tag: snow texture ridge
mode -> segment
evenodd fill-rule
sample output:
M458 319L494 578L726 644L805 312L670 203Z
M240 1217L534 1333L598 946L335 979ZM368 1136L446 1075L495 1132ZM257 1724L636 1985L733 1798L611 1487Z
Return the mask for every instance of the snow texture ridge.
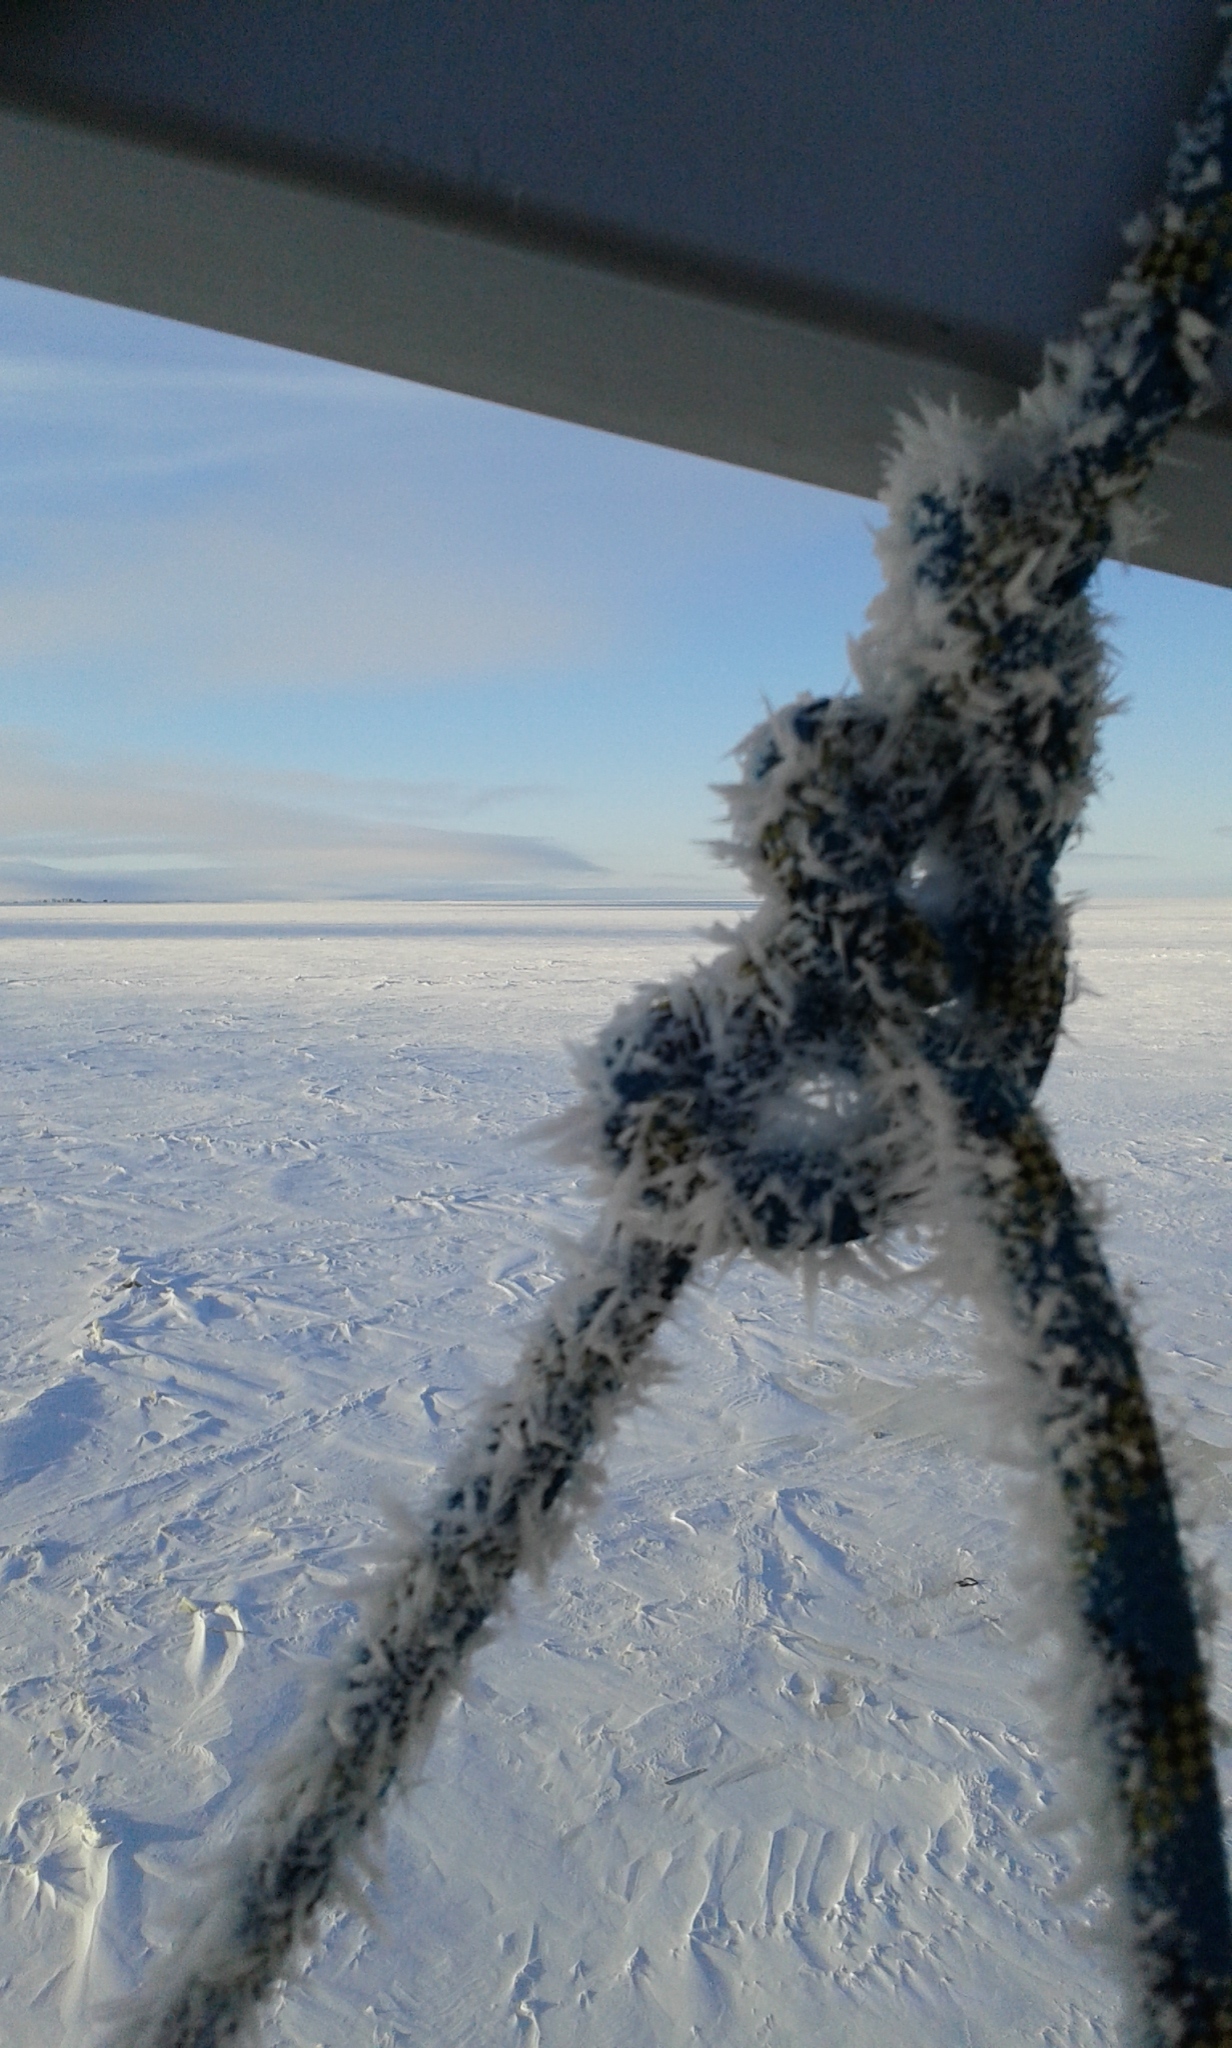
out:
M592 1213L578 1174L520 1141L521 1128L570 1102L566 1036L586 1040L636 983L669 978L699 954L695 911L369 907L24 911L0 918L1 1076L11 1111L0 1139L0 1323L8 1351L0 1450L42 1394L84 1374L95 1384L86 1426L33 1476L0 1487L5 1653L0 1692L0 1964L6 2048L97 2039L65 2002L115 1998L174 1940L193 1866L217 1854L302 1694L304 1661L330 1655L354 1624L350 1589L379 1531L383 1497L421 1503L559 1272L558 1244ZM660 1340L673 1374L610 1447L603 1499L540 1589L527 1580L445 1716L414 1798L388 1802L374 1921L329 1911L308 1967L274 1996L261 2036L276 2048L384 2048L539 2039L543 2048L736 2048L759 2036L981 2048L1110 2048L1120 2037L1111 1955L1077 1938L1090 1909L1056 1890L1073 1876L1073 1840L1053 1831L1064 1793L1035 1688L1052 1665L1045 1640L1025 1642L1012 1473L991 1460L972 1314L924 1262L889 1286L822 1270L811 1320L792 1273L740 1258L689 1289ZM1193 1557L1232 1582L1232 1401L1224 1253L1232 1207L1230 904L1082 907L1074 932L1079 984L1044 1090L1069 1162L1103 1184L1111 1264L1132 1298ZM108 1860L81 1977L82 1894L22 1827L39 1800L88 1814ZM186 1668L199 1614L233 1606L245 1631L233 1674L203 1705ZM1223 1616L1209 1645L1223 1742L1232 1716L1232 1630ZM31 1868L51 1880L30 1914Z
M1041 385L991 429L936 412L906 429L886 486L885 589L854 652L855 694L787 707L744 743L745 779L731 795L735 854L763 901L712 962L625 1005L583 1061L584 1099L565 1136L607 1183L601 1220L551 1294L519 1367L451 1461L427 1520L401 1529L393 1555L362 1584L357 1628L267 1776L259 1809L220 1860L186 1925L114 2036L126 2048L207 2048L253 2031L257 2010L355 1880L387 1792L421 1773L437 1723L520 1571L542 1572L595 1497L597 1449L661 1371L652 1343L692 1274L707 1260L747 1251L771 1263L834 1271L878 1258L888 1280L913 1233L1000 1324L1002 1360L1049 1505L1035 1520L1051 1554L1073 1740L1086 1760L1132 1993L1134 2038L1150 2047L1232 2041L1232 1941L1202 1664L1174 1512L1127 1324L1084 1207L1064 1177L1034 1099L1053 1053L1066 985L1066 918L1055 901L1053 871L1089 790L1106 669L1085 589L1169 428L1205 400L1209 358L1232 303L1232 65L1226 60L1196 121L1180 138L1159 208L1127 270L1075 342L1050 352ZM790 1836L772 1845L765 1898L794 1897ZM515 1981L516 2010L533 2022L538 1958L532 1941ZM206 1692L209 1626L195 1669Z

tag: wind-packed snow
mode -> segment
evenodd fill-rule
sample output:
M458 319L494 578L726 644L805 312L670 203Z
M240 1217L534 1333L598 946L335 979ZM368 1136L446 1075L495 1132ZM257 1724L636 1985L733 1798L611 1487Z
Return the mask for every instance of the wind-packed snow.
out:
M482 1388L506 1376L555 1262L554 1233L584 1230L592 1208L576 1176L517 1135L572 1099L566 1041L591 1034L638 981L663 978L707 951L693 911L549 906L34 907L0 912L5 1118L0 1165L0 1316L9 1370L0 1394L0 2011L11 2048L78 2042L91 2003L125 1990L173 1920L186 1864L226 1834L261 1758L294 1721L306 1659L334 1647L390 1499L418 1509ZM687 1299L665 1342L677 1373L621 1434L604 1500L541 1591L519 1592L516 1621L480 1652L413 1797L391 1813L374 1927L346 1916L265 2025L277 2048L442 2048L503 2041L604 2048L834 2039L845 2046L1113 2042L1117 1999L1100 1957L1074 1940L1084 1915L1054 1896L1065 1847L1039 1828L1057 1792L1032 1691L1042 1652L1017 1640L1012 1478L992 1462L971 1314L925 1290L820 1289L812 1322L793 1285L744 1259ZM1232 1388L1228 1382L1232 905L1142 903L1086 907L1075 928L1082 987L1045 1092L1068 1165L1105 1185L1110 1256L1133 1298L1198 1553L1232 1586Z

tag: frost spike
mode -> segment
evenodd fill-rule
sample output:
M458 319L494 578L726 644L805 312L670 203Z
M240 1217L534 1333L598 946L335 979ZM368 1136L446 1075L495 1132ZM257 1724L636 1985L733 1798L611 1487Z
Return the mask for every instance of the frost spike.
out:
M1226 54L1204 102L1176 143L1160 200L1124 273L1072 342L1048 351L1041 383L993 427L933 409L904 426L883 494L889 517L878 544L887 583L852 654L858 694L786 707L744 743L745 780L731 793L735 848L763 903L713 963L626 1006L589 1054L572 1140L609 1178L607 1205L507 1390L496 1396L402 1560L376 1577L356 1634L266 1783L263 1810L222 1861L174 1953L159 1962L114 2038L121 2048L213 2048L254 2035L258 2003L293 1962L396 1779L418 1767L444 1701L521 1567L537 1568L561 1542L584 1498L587 1453L647 1382L647 1344L698 1260L743 1249L785 1265L840 1259L909 1221L983 1268L985 1305L1009 1316L1007 1350L1059 1527L1053 1607L1068 1649L1066 1689L1086 1710L1075 1738L1095 1767L1088 1773L1126 1946L1131 2033L1140 2048L1232 2048L1232 1936L1201 1665L1175 1519L1130 1339L1095 1241L1031 1105L1052 1053L1066 984L1066 917L1056 901L1053 871L1089 793L1106 663L1085 591L1171 428L1208 399L1210 354L1232 311L1232 54Z

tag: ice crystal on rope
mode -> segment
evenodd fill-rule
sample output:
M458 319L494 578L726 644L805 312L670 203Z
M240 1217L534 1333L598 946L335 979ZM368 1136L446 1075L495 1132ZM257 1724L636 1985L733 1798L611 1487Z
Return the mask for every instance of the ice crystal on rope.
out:
M735 857L762 900L714 962L623 1007L586 1057L573 1143L606 1176L608 1194L593 1236L577 1247L511 1382L495 1395L397 1562L372 1577L357 1629L267 1779L260 1816L233 1841L172 1953L156 1963L115 2037L124 2048L208 2048L252 2034L259 2004L311 1939L322 1906L339 1898L394 1781L420 1765L441 1711L520 1570L559 1549L593 1479L592 1455L646 1379L649 1340L700 1262L741 1249L786 1264L827 1259L911 1222L966 1250L1037 1456L1052 1537L1053 1605L1066 1643L1069 1738L1081 1751L1119 1922L1136 2040L1153 2048L1232 2043L1232 1936L1201 1659L1172 1503L1124 1315L1081 1201L1067 1181L1033 1100L1052 1053L1066 985L1066 918L1055 897L1054 868L1089 791L1106 665L1086 590L1171 426L1203 404L1212 349L1232 310L1232 56L1226 56L1195 122L1182 132L1135 257L1074 341L1048 351L1040 384L995 426L935 410L905 427L885 485L884 590L854 651L855 692L782 709L743 743L744 779L731 795Z

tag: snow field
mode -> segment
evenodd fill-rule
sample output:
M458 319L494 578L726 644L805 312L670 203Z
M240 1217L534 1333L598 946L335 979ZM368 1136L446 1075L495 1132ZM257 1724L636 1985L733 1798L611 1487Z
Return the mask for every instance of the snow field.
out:
M517 1135L571 1098L565 1040L589 1033L634 983L684 967L703 945L695 911L550 906L55 907L0 911L0 1049L8 1113L0 1144L0 1324L9 1369L0 1396L0 1999L12 2048L82 2039L93 2006L132 1983L148 1943L171 1939L184 1867L234 1822L257 1761L293 1721L305 1661L334 1644L388 1500L413 1513L482 1385L508 1372L536 1295L552 1282L554 1236L586 1227L586 1190ZM1073 1939L1084 1915L1055 1897L1066 1849L1039 1827L1058 1795L1035 1698L1041 1649L1022 1642L1007 1475L992 1462L971 1316L918 1281L890 1295L847 1282L819 1292L812 1326L792 1284L743 1260L690 1297L664 1345L676 1371L621 1435L604 1499L544 1588L526 1588L446 1721L421 1785L390 1817L374 1914L341 1916L267 2025L271 2048L403 2048L506 2041L604 2048L775 2041L1090 2044L1116 2039L1115 1998L1098 1953ZM1232 906L1089 905L1077 923L1083 983L1046 1091L1070 1166L1105 1183L1113 1263L1133 1290L1199 1556L1231 1584L1228 1231L1232 1207L1228 1004ZM1217 1705L1229 1713L1222 1637Z

